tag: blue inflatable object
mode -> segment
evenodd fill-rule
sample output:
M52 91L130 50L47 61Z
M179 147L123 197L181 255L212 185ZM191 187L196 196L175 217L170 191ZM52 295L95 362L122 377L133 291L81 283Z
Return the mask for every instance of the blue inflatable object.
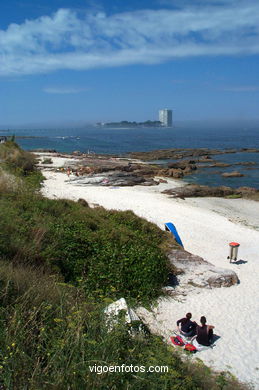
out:
M173 223L169 222L167 223L165 223L165 229L166 231L170 231L173 235L174 236L177 243L183 247L183 245L180 237L178 233L176 228Z

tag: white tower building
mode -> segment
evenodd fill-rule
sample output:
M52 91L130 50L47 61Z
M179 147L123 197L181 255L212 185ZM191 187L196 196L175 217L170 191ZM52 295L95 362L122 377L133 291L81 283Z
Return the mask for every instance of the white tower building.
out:
M172 127L172 110L166 109L162 109L160 110L159 111L159 120L162 124L162 126L167 127Z

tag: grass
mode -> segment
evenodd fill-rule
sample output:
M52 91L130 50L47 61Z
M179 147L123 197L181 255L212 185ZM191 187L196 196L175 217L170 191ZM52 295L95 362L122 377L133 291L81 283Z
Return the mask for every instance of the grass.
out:
M227 199L237 199L242 198L242 195L240 194L234 194L226 196Z

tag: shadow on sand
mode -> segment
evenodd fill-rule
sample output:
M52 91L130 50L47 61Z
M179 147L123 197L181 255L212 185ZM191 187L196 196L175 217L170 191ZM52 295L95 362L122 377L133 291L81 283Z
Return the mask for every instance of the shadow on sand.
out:
M247 261L243 260L239 259L241 260L236 261L232 261L229 263L234 264L238 265L247 263Z

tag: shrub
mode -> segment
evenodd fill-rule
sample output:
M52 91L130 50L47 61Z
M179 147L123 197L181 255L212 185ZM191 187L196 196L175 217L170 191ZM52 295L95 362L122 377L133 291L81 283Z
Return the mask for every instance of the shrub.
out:
M44 161L43 159L42 164L53 164L53 162L51 158L44 158Z
M149 299L159 295L168 273L167 266L167 259L164 252L160 247L167 236L155 226L136 216L131 212L118 212L87 208L71 201L46 199L33 194L21 193L0 198L0 251L5 258L13 259L18 263L43 265L48 268L58 270L64 277L66 282L75 282L83 278L85 288L88 294L119 297L122 296L140 299Z
M0 193L8 192L12 192L17 191L18 188L24 184L16 177L12 174L5 171L0 167Z
M36 161L35 157L32 153L22 150L14 141L8 141L5 143L0 145L0 158L6 165L10 169L18 174L25 175L29 172L35 171Z

